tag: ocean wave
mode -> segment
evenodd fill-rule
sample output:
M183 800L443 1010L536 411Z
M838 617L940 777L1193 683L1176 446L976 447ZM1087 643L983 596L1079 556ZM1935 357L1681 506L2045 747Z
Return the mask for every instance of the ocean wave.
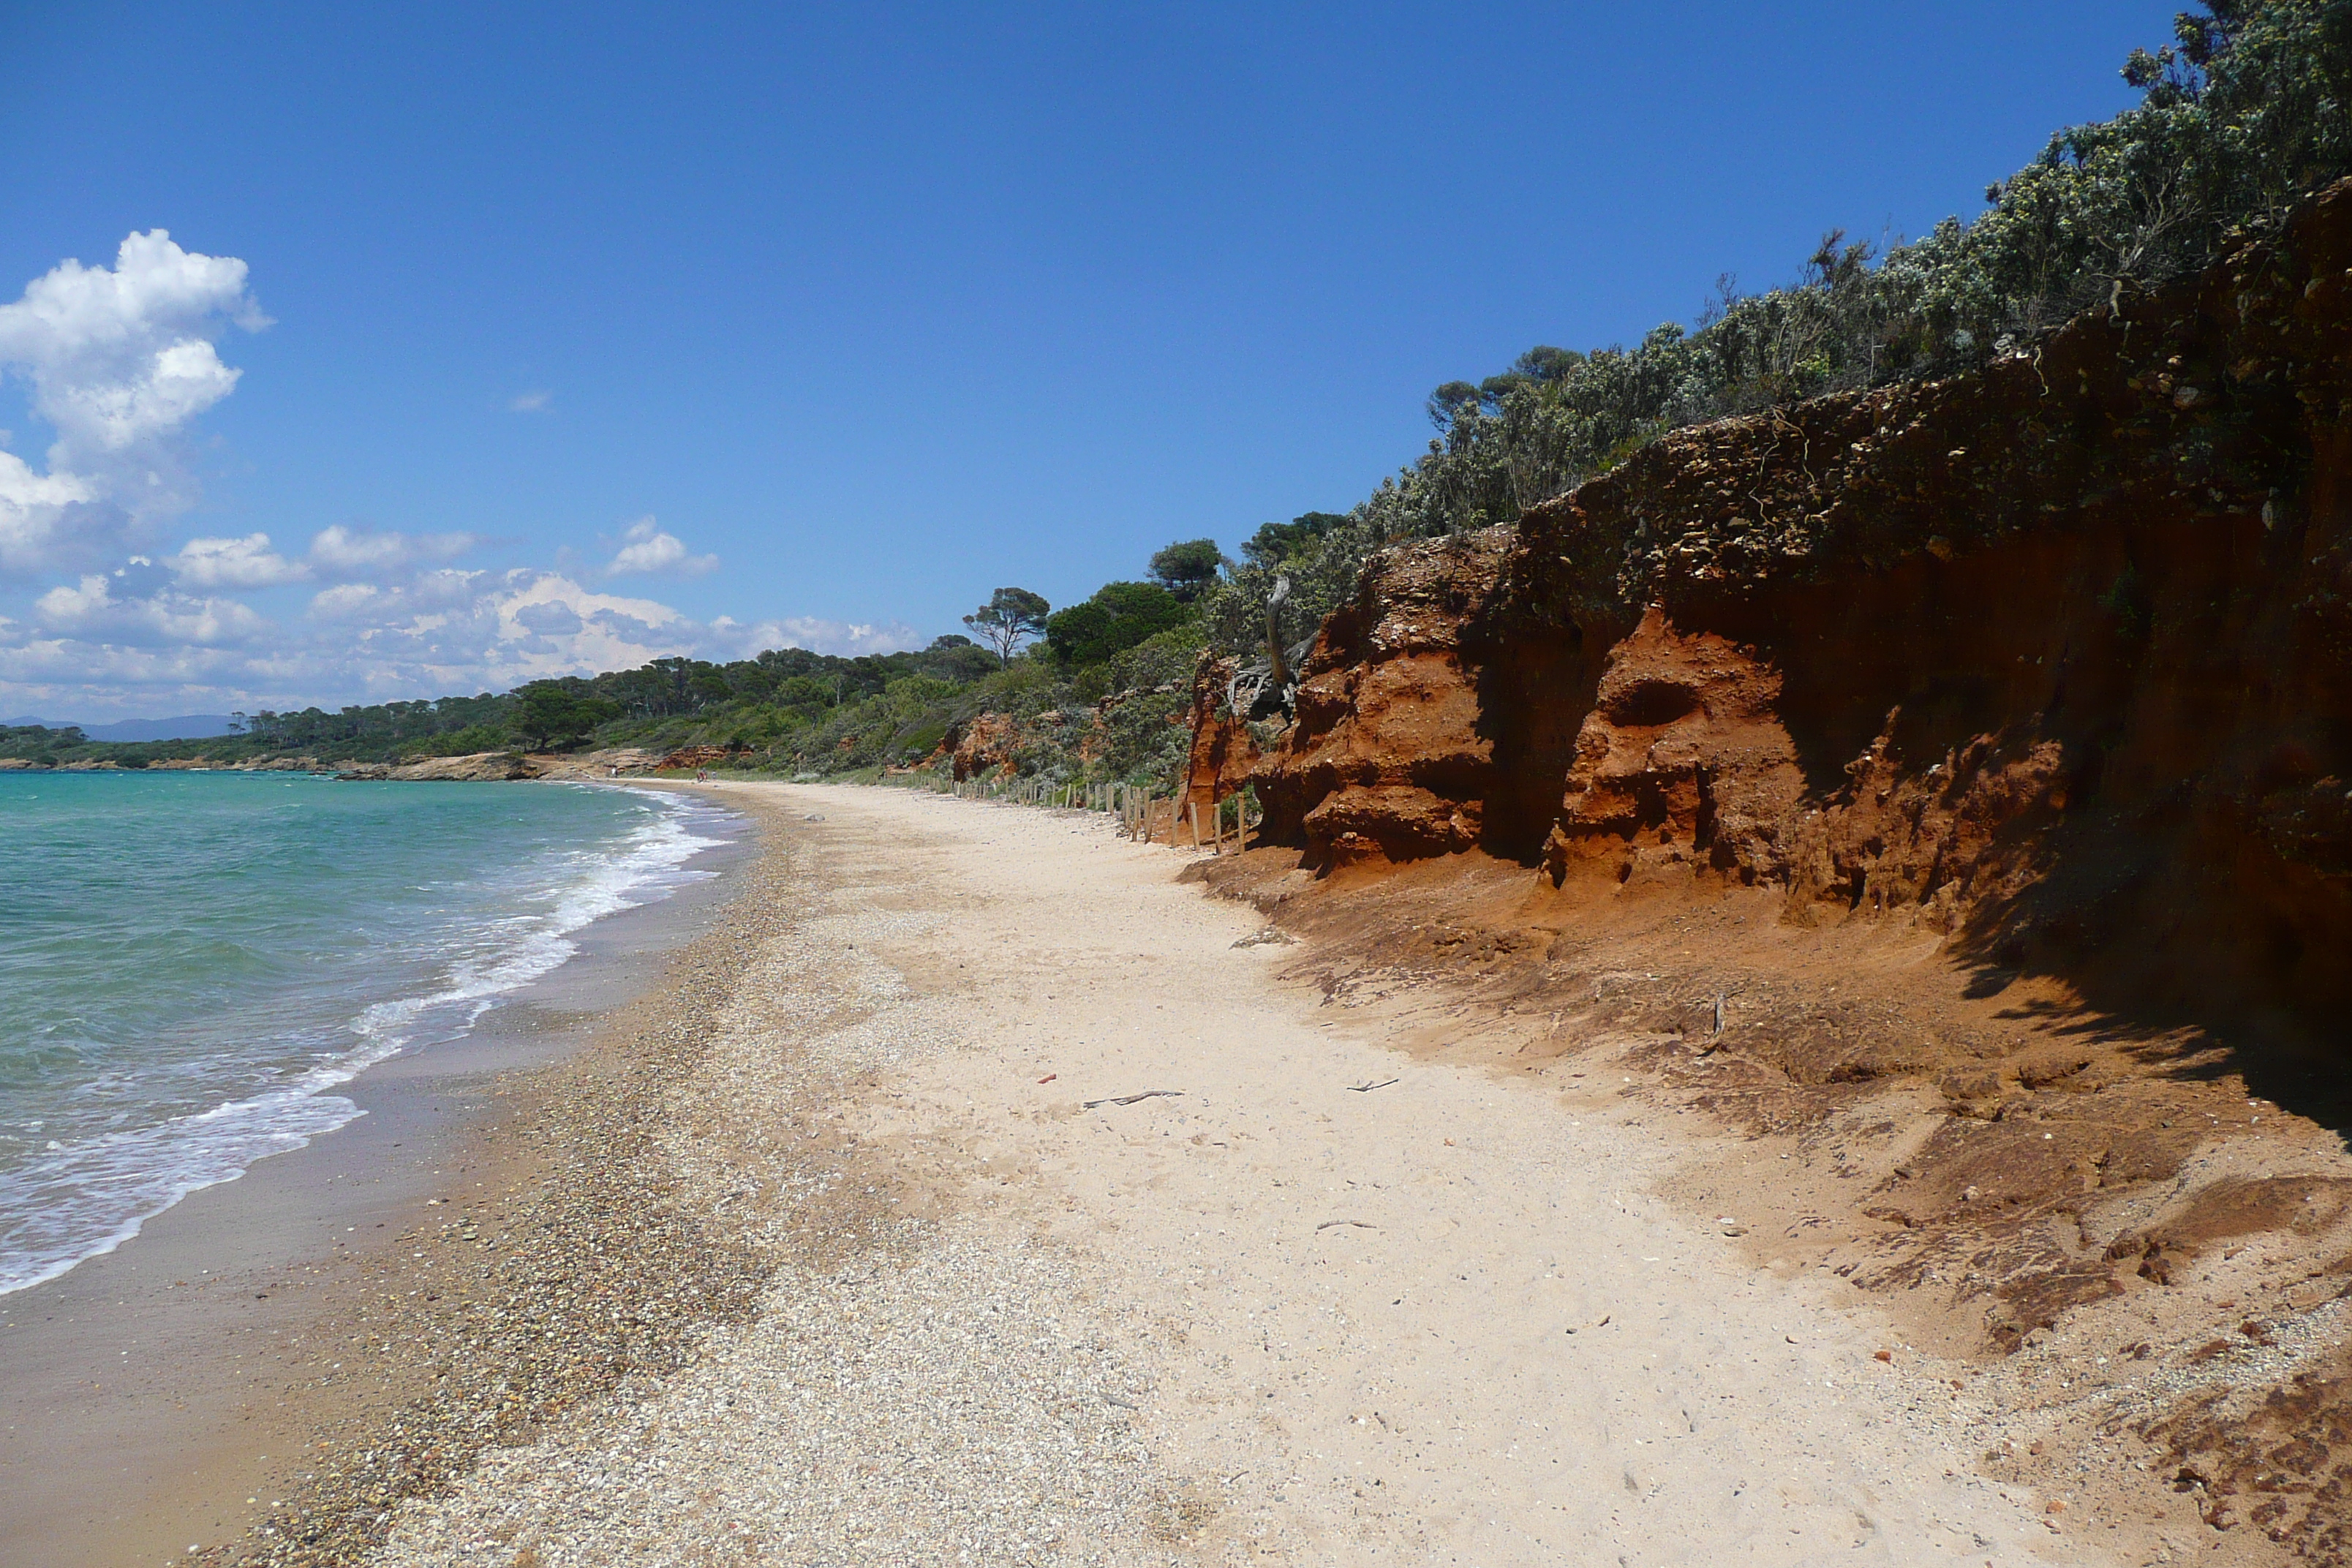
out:
M298 1148L365 1114L351 1099L331 1091L404 1049L461 1038L499 999L553 972L578 952L574 934L605 916L667 898L678 888L712 875L689 868L693 858L722 841L699 830L725 814L698 802L662 796L647 818L612 845L551 852L507 912L494 920L438 933L445 946L429 987L368 1005L348 1021L352 1044L261 1091L146 1126L92 1133L31 1152L0 1175L0 1295L42 1283L134 1237L145 1223L195 1191L238 1178L261 1158Z

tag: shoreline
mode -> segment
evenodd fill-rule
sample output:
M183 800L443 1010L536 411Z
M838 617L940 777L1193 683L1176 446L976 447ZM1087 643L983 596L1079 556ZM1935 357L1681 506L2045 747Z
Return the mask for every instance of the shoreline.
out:
M668 960L723 916L757 858L756 826L738 813L739 825L679 868L711 873L569 932L576 951L556 968L499 997L466 1035L380 1060L334 1089L364 1113L296 1149L259 1159L237 1178L196 1190L143 1222L137 1236L0 1300L0 1559L59 1565L187 1559L191 1543L214 1552L242 1535L278 1500L296 1498L320 1428L347 1429L402 1391L397 1377L367 1384L341 1366L350 1300L437 1198L474 1183L509 1182L530 1161L495 1131L535 1079L591 1049L612 1016L660 987Z

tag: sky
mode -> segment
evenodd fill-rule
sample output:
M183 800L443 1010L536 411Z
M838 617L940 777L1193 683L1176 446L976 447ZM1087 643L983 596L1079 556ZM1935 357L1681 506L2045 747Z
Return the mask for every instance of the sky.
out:
M1536 342L1590 350L1695 317L1725 272L1751 289L1790 280L1824 231L1916 237L2036 153L2054 129L2124 108L2123 58L2167 37L2172 5L1817 4L1093 5L131 5L0 0L0 717L109 719L464 694L682 653L723 659L784 644L851 653L923 645L1004 584L1074 603L1179 538L1236 543L1265 521L1352 506L1423 447L1429 389L1492 374Z

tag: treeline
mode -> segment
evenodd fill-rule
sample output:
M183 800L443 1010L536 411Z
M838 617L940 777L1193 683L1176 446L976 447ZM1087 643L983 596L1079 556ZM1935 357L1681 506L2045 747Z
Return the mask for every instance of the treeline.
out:
M786 773L835 773L919 763L936 753L955 726L989 713L1038 736L1014 744L1022 768L1067 777L1155 779L1182 751L1186 681L1202 642L1195 602L1223 564L1213 542L1202 539L1161 551L1148 579L1116 583L1058 614L1040 595L1003 588L969 620L991 646L961 635L942 636L923 650L845 658L786 647L726 664L676 657L634 669L536 681L505 693L235 715L236 732L225 738L134 743L89 742L78 729L0 729L0 754L50 766L108 761L130 769L194 757L225 763L277 756L383 763L500 750L716 749L720 765ZM1116 693L1123 698L1097 722L1093 705Z
M520 746L535 750L572 748L602 733L629 736L630 743L695 742L714 720L750 710L772 711L780 726L813 723L829 710L879 694L896 681L916 677L962 684L997 664L964 637L952 637L919 652L845 658L795 649L771 650L749 659L722 664L683 658L657 659L635 669L531 682L509 693L240 716L245 741L264 752L389 760L403 755L446 755Z
M49 766L82 755L90 743L78 727L49 728L41 726L0 726L0 758L20 759Z

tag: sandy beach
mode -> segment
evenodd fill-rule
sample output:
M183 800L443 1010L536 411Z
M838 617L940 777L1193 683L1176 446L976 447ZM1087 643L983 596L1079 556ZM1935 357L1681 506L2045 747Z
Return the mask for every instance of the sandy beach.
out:
M1511 1027L1427 994L1335 998L1256 910L1183 876L1194 857L1120 840L1106 818L888 790L728 784L715 793L760 825L760 854L635 997L594 1016L586 1045L476 1086L486 1105L434 1152L441 1180L389 1188L376 1202L381 1240L256 1265L299 1301L276 1320L241 1280L185 1333L178 1399L215 1418L163 1433L153 1468L201 1454L169 1509L79 1537L82 1553L15 1561L574 1564L960 1563L2138 1563L2168 1549L2154 1526L2065 1506L1974 1463L2003 1393L1988 1368L1932 1354L1827 1276L1759 1255L1735 1185L1704 1185L1742 1141L1651 1106L1601 1049L1502 1071ZM144 1262L205 1217L194 1203L118 1258ZM228 1373L265 1392L240 1415L216 1407ZM236 1361L275 1333L310 1336L260 1366Z
M441 1496L415 1495L390 1510L374 1560L391 1563L2107 1563L2144 1539L1976 1472L1969 1443L1990 1391L1811 1276L1758 1267L1723 1221L1658 1195L1723 1152L1723 1138L1649 1114L1597 1060L1517 1077L1434 1058L1412 1005L1331 1007L1254 910L1178 880L1189 858L1118 840L1102 818L882 791L728 784L721 795L768 821L772 909L687 1071L662 1089L646 1150L677 1213L759 1275L757 1299L703 1326L672 1369L634 1377L510 1434Z

